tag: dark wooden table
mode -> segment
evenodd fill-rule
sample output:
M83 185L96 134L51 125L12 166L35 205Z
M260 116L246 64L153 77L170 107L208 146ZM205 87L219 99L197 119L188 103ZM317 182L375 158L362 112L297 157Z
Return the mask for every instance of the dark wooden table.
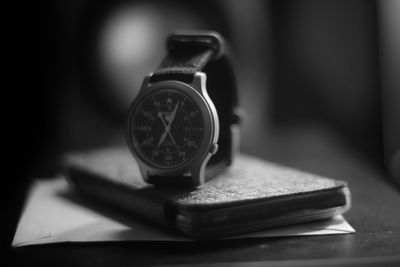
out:
M190 242L186 243L174 242L144 242L65 244L31 246L12 249L13 257L22 263L57 266L62 265L74 266L79 265L133 265L164 264L168 265L183 264L211 265L284 266L400 266L400 191L390 183L382 167L366 158L361 154L351 149L349 145L321 129L301 129L285 130L267 138L268 142L263 142L255 137L256 145L244 148L253 154L277 162L327 176L347 180L352 192L352 209L344 216L356 230L356 234L299 237L269 238L205 242Z

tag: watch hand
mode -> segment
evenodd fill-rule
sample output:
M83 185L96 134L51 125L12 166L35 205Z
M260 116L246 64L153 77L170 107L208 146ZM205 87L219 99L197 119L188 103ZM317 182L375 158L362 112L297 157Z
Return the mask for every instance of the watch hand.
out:
M169 125L167 125L162 115L162 112L158 112L157 116L160 118L165 128L165 130L163 134L162 134L158 143L158 146L160 146L165 139L167 135L168 133L171 139L175 146L176 144L176 143L170 131L170 129L171 129Z
M158 147L160 147L160 146L165 139L167 135L168 131L168 127L165 122L162 116L162 113L160 112L158 112L157 115L159 117L163 124L165 128L165 130L161 136L158 143Z
M177 111L179 104L179 103L178 101L176 105L175 105L174 109L170 115L166 116L166 118L169 124L167 125L170 126L172 124L175 119Z
M161 136L159 142L158 143L158 147L160 147L160 146L165 139L168 132L169 131L165 131Z
M169 128L168 133L174 145L176 145L176 143L171 133L170 129Z
M177 102L177 104L175 106L171 116L169 122L167 126L168 126L168 132L170 137L174 144L175 146L176 144L176 143L171 133L171 125L175 119L177 111L179 104L179 102Z
M168 121L168 125L167 126L162 116L162 112L160 112L157 114L158 116L162 121L165 128L174 144L175 146L176 144L176 143L172 135L170 129L171 131L171 125L175 119L177 111L179 106L179 102L177 102L174 108L174 109L170 115L166 116L166 120ZM165 140L165 135L164 138Z
M178 104L176 104L172 113L171 118L169 125L170 126L175 119L177 111L179 104L179 102L176 103Z
M176 145L176 143L171 133L171 125L175 119L177 111L179 105L179 101L175 106L174 109L170 115L166 116L166 118L164 118L168 121L168 125L167 125L162 116L162 112L160 111L157 115L162 121L163 124L165 128L165 131L161 137L158 145L159 147L164 140L165 140L167 133L168 133L174 145Z

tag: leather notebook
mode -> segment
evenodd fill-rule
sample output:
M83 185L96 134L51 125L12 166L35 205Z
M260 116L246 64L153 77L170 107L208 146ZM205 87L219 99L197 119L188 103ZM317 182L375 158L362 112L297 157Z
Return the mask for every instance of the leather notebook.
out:
M128 150L117 148L104 149L71 154L66 157L64 163L64 173L68 180L79 193L98 202L112 207L122 212L127 216L137 216L157 224L177 230L195 239L214 239L269 228L329 218L347 211L350 207L350 193L346 182L323 177L282 166L249 156L239 154L230 168L222 174L197 188L173 187L160 187L145 183L142 179L138 166Z

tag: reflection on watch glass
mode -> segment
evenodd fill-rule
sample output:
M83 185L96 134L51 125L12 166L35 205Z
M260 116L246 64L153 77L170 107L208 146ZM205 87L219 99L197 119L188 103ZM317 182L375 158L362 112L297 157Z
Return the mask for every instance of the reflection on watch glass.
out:
M188 95L173 89L163 89L149 94L142 99L135 108L131 124L131 133L134 147L138 151L140 156L147 162L158 167L163 167L170 168L179 166L191 159L199 148L204 135L204 123L200 109L194 100Z

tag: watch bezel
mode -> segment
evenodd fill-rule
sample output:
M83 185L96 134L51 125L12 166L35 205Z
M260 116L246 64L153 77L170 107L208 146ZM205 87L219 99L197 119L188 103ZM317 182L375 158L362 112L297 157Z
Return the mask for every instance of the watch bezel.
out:
M129 113L127 129L128 136L127 137L129 147L132 153L135 157L142 171L142 173L145 178L150 175L170 176L186 174L200 167L210 152L211 145L215 142L218 137L216 134L220 131L215 129L219 126L213 114L211 113L216 111L210 105L208 97L203 95L191 85L175 80L167 80L149 84L144 83L143 87L131 106ZM198 107L202 116L204 127L203 136L199 147L193 156L184 163L177 166L169 167L164 167L154 164L144 157L141 152L136 147L133 140L132 119L138 106L141 102L141 100L150 94L163 90L164 89L175 90L191 97Z

